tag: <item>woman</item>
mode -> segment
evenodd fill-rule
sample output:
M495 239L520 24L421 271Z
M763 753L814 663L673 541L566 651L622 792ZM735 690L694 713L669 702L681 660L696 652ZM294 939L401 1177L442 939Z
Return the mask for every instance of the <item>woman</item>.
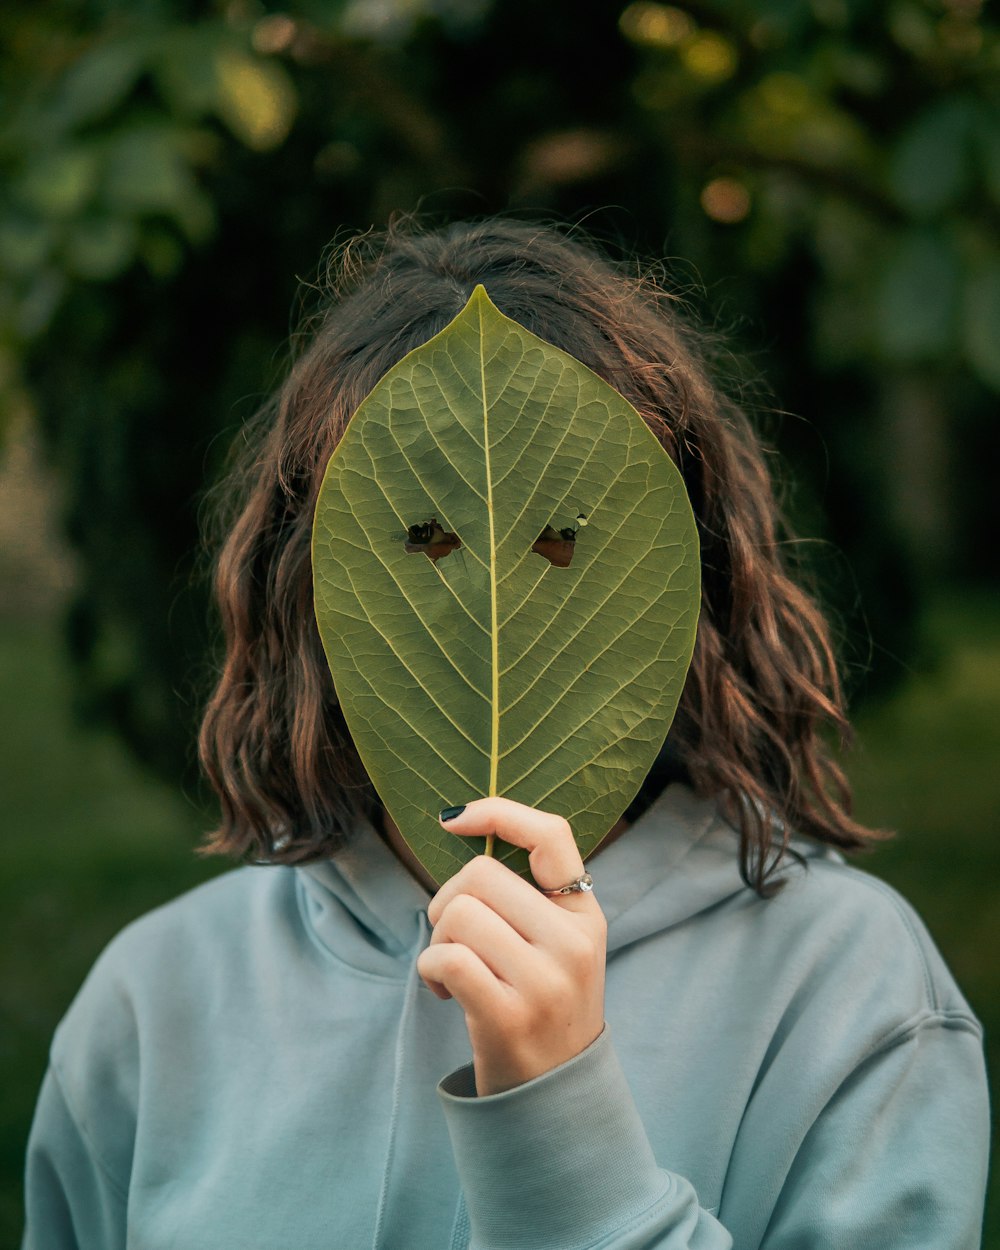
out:
M284 387L250 439L216 576L228 650L201 732L201 758L223 806L209 849L256 860L132 924L104 953L57 1033L29 1147L27 1247L430 1247L801 1248L972 1247L978 1244L988 1135L980 1028L914 913L885 885L846 866L841 856L876 836L850 819L848 787L825 742L829 730L849 735L824 617L783 568L776 507L761 449L741 411L714 389L668 296L622 276L582 244L537 226L492 221L424 234L405 226L343 250L328 301ZM704 596L697 645L677 719L644 788L592 860L593 893L566 821L501 799L462 795L440 820L457 838L491 833L529 850L537 889L494 860L473 859L437 892L381 809L346 730L313 621L309 549L313 510L323 470L350 416L388 368L451 321L479 282L504 313L598 372L642 413L682 471L700 531Z

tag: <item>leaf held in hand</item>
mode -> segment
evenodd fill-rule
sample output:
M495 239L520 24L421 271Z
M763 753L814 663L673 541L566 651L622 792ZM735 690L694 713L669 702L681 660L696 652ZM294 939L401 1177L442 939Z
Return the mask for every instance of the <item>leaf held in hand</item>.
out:
M694 518L679 472L634 407L588 368L503 315L478 286L464 309L443 331L390 369L355 413L330 460L318 498L313 538L314 589L318 625L348 727L384 805L429 873L441 882L484 846L441 830L436 813L445 805L495 793L567 817L584 856L597 846L635 795L670 727L692 655L700 597L700 562ZM528 876L525 852L498 842L497 856Z

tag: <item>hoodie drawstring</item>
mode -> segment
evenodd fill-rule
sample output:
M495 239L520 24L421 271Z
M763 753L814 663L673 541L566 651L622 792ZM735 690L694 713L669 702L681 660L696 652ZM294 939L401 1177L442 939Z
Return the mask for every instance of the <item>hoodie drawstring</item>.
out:
M449 1245L449 1250L468 1250L469 1243L471 1238L471 1230L468 1212L463 1193L460 1192L459 1199L457 1204L452 1234Z
M394 1064L394 1076L390 1120L383 1177L380 1189L379 1201L371 1250L379 1250L385 1215L385 1210L395 1149L404 1064L405 1042L407 1029L413 1010L420 978L417 969L417 960L430 938L430 924L425 910L418 913L419 936L407 978L404 1001L396 1038Z

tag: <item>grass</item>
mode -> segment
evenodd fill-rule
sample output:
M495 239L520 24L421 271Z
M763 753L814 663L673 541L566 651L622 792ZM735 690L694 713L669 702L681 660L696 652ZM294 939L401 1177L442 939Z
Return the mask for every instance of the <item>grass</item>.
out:
M69 676L54 631L36 620L0 621L0 693L7 711L0 774L7 834L0 891L0 1061L5 1077L0 1103L0 1246L15 1245L20 1234L23 1148L51 1032L102 945L127 921L222 868L191 854L205 821L181 796L152 781L131 763L116 739L72 726L68 705ZM853 772L860 816L868 822L905 832L861 863L893 883L918 907L987 1030L993 1083L1000 1081L1000 881L996 819L1000 806L1000 604L964 598L941 603L929 623L943 656L935 672L915 676L894 700L863 718ZM1000 1250L1000 1193L994 1184L988 1216L985 1250Z

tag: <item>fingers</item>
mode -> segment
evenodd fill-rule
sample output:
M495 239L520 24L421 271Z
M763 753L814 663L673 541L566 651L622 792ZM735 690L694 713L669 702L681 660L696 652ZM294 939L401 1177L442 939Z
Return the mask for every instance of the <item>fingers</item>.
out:
M485 902L507 917L521 935L530 942L536 940L550 921L551 913L546 900L534 886L493 858L478 856L465 865L441 886L428 905L428 916L433 926L437 924L444 910L452 900L461 895L470 895Z
M460 944L469 947L495 976L511 985L540 958L532 945L493 908L471 894L461 893L452 899L435 924L431 940L431 946L447 943Z
M472 1044L478 1093L493 1093L512 1088L554 1068L585 1049L602 1029L606 933L605 917L592 893L577 893L550 900L494 857L476 856L440 888L427 909L435 933L416 965L421 976L439 997L454 997L463 1009ZM583 863L569 826L563 818L501 798L486 798L443 813L442 826L460 836L495 835L528 851L532 873L543 888L557 888L583 874Z
M482 1016L494 1015L504 1007L505 986L470 948L456 943L443 943L429 946L418 956L417 967L418 973L433 992L441 999L455 998L467 1014Z
M443 827L460 836L486 836L493 832L504 841L527 850L533 877L542 889L556 889L579 877L584 872L583 863L568 822L563 818L504 798L490 797L469 802L453 819L442 820ZM558 903L572 910L589 911L597 905L590 894L571 894L559 898Z
M467 864L441 888L428 907L428 916L434 927L432 944L447 942L466 944L498 978L515 987L523 983L525 976L536 978L546 959L568 968L573 976L586 974L606 941L606 922L598 905L591 900L592 915L571 914L567 908L555 908L534 887L495 860L479 856Z

